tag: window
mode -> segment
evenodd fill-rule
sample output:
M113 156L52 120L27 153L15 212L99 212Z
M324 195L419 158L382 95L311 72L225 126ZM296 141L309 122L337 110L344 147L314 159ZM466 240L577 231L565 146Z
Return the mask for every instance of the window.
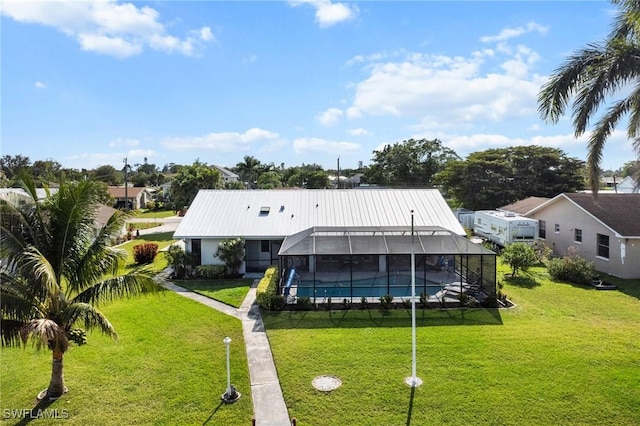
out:
M582 243L582 230L576 228L574 231L574 240L575 242Z
M559 234L560 232L560 226L559 224L555 224L554 233Z
M261 240L261 252L265 253L270 251L270 241L268 240Z
M597 234L597 253L598 257L609 259L609 236L600 234Z
M539 238L544 239L546 238L546 221L542 220L540 220L539 223Z

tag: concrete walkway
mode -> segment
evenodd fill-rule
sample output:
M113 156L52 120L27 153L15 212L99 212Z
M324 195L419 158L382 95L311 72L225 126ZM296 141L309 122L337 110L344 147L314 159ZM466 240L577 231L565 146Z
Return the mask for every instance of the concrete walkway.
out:
M291 422L279 382L269 343L256 300L256 288L259 280L255 280L241 306L237 309L170 283L166 283L165 287L183 296L206 305L212 308L241 320L246 349L250 378L255 422L256 426L290 426Z

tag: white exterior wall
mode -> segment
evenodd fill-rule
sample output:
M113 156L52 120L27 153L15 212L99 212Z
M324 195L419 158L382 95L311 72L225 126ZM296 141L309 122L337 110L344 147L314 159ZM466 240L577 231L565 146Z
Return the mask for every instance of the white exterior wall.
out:
M201 265L224 265L225 263L215 256L215 254L220 243L224 239L220 238L207 238L201 240ZM244 261L241 267L239 273L244 274L246 271ZM191 251L190 243L187 246L187 251Z
M622 278L640 278L640 238L625 239L616 237L614 233L590 215L563 198L530 216L536 219L546 221L546 236L544 240L553 250L555 254L566 255L569 247L574 247L577 254L595 263L596 270ZM609 235L609 258L605 259L597 256L597 234ZM582 243L575 241L575 228L582 229ZM559 224L559 233L555 232L555 224Z

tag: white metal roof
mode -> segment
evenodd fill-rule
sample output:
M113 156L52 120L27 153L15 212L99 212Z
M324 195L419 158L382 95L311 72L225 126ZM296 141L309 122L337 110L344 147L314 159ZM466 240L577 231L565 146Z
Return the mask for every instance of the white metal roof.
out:
M378 189L356 190L290 190L200 190L174 234L174 238L220 238L241 237L251 239L283 238L314 226L347 226L351 227L372 226L410 226L411 210L414 210L414 226L439 226L460 235L466 235L464 230L438 190L434 189Z

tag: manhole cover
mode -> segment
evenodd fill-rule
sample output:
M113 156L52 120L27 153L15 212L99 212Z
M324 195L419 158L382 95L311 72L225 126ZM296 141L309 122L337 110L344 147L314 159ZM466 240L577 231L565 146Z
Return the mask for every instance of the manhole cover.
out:
M331 391L336 389L341 386L342 383L340 379L334 376L323 375L315 378L312 382L312 386L316 389L322 391Z

